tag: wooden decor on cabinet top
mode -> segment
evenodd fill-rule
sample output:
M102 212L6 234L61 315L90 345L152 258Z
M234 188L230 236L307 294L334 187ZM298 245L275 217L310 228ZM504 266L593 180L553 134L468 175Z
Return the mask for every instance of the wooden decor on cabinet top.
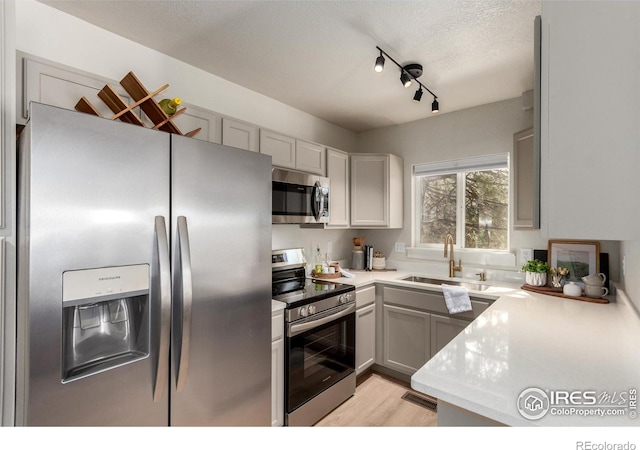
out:
M125 122L145 127L144 121L133 110L139 106L145 114L153 123L153 128L172 133L189 137L195 136L202 128L198 128L184 134L172 121L185 112L187 108L182 108L169 117L154 99L154 97L169 87L168 83L153 92L148 91L133 72L129 72L120 82L123 87L136 102L128 106L112 86L107 85L98 93L98 97L114 112L114 116L110 117L111 120L119 119ZM86 97L82 97L74 107L78 111L103 117Z

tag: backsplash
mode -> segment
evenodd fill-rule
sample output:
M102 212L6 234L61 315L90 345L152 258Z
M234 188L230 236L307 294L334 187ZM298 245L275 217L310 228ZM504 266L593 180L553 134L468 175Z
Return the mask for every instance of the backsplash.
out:
M394 252L393 242L398 239L401 230L369 230L306 228L295 225L274 224L272 228L272 249L294 248L299 247L303 248L308 262L312 264L317 244L323 254L329 247L331 260L339 262L344 269L351 269L353 237L365 236L367 244L372 245L375 251L382 251L385 255L387 268L421 274L448 277L448 259L443 257L443 248L434 248L429 250L408 248L403 252ZM524 283L524 273L520 272L515 253L516 249L512 252L496 252L489 254L455 249L455 260L462 259L462 272L455 275L462 278L479 279L479 273L484 272L487 281L493 280L514 283ZM624 241L622 252L620 241L600 241L601 253L608 255L608 279L619 280L625 284L627 293L635 302L640 310L640 241ZM621 264L622 254L626 257L626 277L622 277ZM538 248L535 254L540 255L544 248Z
M330 258L334 261L339 261L343 267L350 264L352 251L353 247L352 238L358 235L355 230L345 229L324 229L306 228L291 224L274 224L272 227L272 249L299 248L299 247L304 249L309 269L314 260L314 254L316 245L320 247L321 253L326 253L328 248L330 249Z

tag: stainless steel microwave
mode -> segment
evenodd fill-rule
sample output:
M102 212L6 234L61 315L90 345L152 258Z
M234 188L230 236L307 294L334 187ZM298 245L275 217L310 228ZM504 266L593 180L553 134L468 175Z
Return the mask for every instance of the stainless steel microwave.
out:
M327 223L329 219L329 199L330 183L328 178L301 172L272 168L272 223L286 224L313 223Z

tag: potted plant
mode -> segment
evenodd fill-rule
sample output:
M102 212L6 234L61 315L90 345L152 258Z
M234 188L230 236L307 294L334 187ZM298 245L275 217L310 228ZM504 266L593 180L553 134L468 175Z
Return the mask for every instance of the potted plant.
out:
M526 284L534 286L545 286L547 283L547 274L550 270L550 267L548 263L537 260L529 260L521 267L521 271L525 272L525 280Z

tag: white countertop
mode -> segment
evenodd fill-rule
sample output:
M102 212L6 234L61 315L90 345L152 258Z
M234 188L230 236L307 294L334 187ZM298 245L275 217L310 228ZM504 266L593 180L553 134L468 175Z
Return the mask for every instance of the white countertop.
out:
M278 312L276 311L284 310L286 306L286 303L279 301L273 300L272 298L272 314Z
M411 384L414 389L478 414L508 425L569 426L640 426L640 418L632 418L628 396L631 389L640 390L640 321L629 301L620 296L617 302L603 305L519 291L501 297L468 327L413 375ZM547 414L538 420L530 420L523 417L517 409L518 397L527 388L538 388L550 395L557 395L558 391L587 392L584 398L581 393L574 394L577 401L592 402L588 397L595 395L601 411L611 410L611 401L601 404L599 398L603 393L612 396L616 403L622 400L622 407L627 407L623 416L582 416L571 410L563 409L568 415L553 414L565 403L551 401ZM593 411L595 407L575 409Z
M434 285L417 282L404 281L403 278L415 275L440 279L445 283L449 280L452 281L461 281L489 285L488 289L482 291L478 291L470 289L469 291L473 296L495 300L501 296L520 292L520 284L494 281L481 282L473 280L460 278L449 278L438 275L420 273L405 271L357 271L348 270L356 276L352 278L345 277L326 280L340 283L351 284L358 288L376 283L382 283L401 287L435 291L442 292L442 288L438 285Z
M470 291L471 295L495 300L489 308L412 376L411 388L507 425L521 426L640 426L640 418L630 418L629 391L635 389L640 395L640 316L623 293L606 305L548 296L521 290L520 285L489 281L490 288L483 291ZM583 416L571 411L568 415L552 414L550 408L556 408L560 403L549 404L549 412L539 420L530 420L523 417L517 409L518 397L527 388L538 388L550 395L565 392L577 396L586 391L585 403L595 393L600 411L611 410L611 402L624 400L622 407L628 407L622 416ZM408 288L441 291L439 286L401 280L413 274L400 271L352 271L356 278L336 278L329 281L354 285L358 288L376 283ZM608 404L600 404L602 394L612 396ZM639 400L636 411L640 412Z

